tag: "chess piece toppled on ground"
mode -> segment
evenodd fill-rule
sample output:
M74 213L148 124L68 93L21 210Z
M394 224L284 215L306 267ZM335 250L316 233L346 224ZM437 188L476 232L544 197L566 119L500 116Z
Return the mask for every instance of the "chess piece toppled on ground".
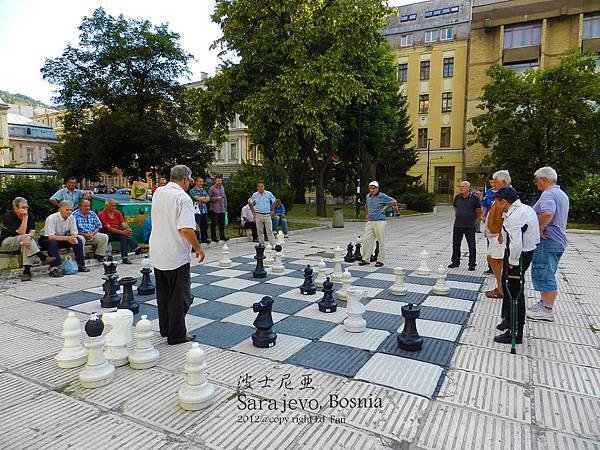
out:
M123 298L121 302L118 306L118 309L126 309L130 310L133 314L137 314L139 311L139 302L135 298L133 292L133 287L137 282L136 278L130 277L126 277L121 279L121 284L123 287Z
M347 306L346 310L347 316L343 323L345 331L354 333L358 333L366 331L366 322L362 315L365 313L365 306L359 301L365 296L365 290L350 286L347 292Z
M82 329L80 320L76 316L74 312L69 312L67 319L63 322L62 336L64 340L63 347L55 357L58 367L65 369L79 367L85 364L87 360L88 351L82 346L81 341Z
M145 256L142 262L142 267L141 271L142 275L142 279L140 284L137 289L137 293L140 295L151 295L155 293L155 287L151 279L150 275L152 272L152 267L151 262L148 256Z
M394 270L395 279L394 283L390 288L390 293L394 295L398 295L399 296L407 294L407 289L404 284L404 269L400 267L395 267Z
M323 258L321 258L321 259L317 266L317 276L314 281L315 286L319 288L323 288L323 282L325 281L326 277L326 263L325 263Z
M135 328L136 345L129 355L129 364L132 369L146 369L154 366L159 363L160 356L159 352L152 343L151 339L153 335L151 324L146 315L142 315Z
M402 350L411 351L419 351L422 349L423 339L418 334L416 326L416 319L418 319L420 315L420 307L411 303L408 304L401 307L402 316L405 318L404 326L402 332L398 333L397 340L398 345Z
M277 245L275 247L275 255L274 262L271 269L273 273L283 273L285 269L282 263L282 260L283 256L281 250L281 246Z
M222 256L220 261L219 262L219 266L224 268L231 267L232 262L230 258L230 252L229 248L226 243L225 243L222 248L221 254Z
M253 278L265 278L267 274L264 268L263 261L265 258L264 253L265 247L259 244L259 245L255 246L256 254L254 258L256 261L256 267L253 273Z
M273 298L266 296L261 299L261 301L253 304L253 311L259 313L253 324L256 328L256 332L252 336L253 346L261 348L267 348L275 346L277 336L272 329L273 325L272 312Z
M308 264L304 270L304 282L300 287L300 291L302 295L314 295L316 292L316 287L313 281L313 269Z
M437 272L437 278L436 283L432 290L432 294L444 296L449 294L450 289L446 282L446 271L443 265L439 265Z
M88 351L88 359L86 365L79 375L80 384L84 388L95 388L103 386L110 383L114 379L115 370L114 366L106 361L103 350L105 343L105 339L102 335L104 328L104 324L98 315L93 313L90 318L86 323L85 330L90 340L84 344Z
M338 290L336 294L337 298L343 300L347 300L347 291L351 284L351 274L347 268L346 268L342 276L342 285L341 289Z
M109 363L116 367L122 366L128 364L129 350L128 346L132 340L131 329L133 322L133 312L128 309L118 309L117 311L102 314L102 319L105 324L113 328L106 334L106 344L104 352L105 357Z
M184 371L186 374L186 381L182 387L178 390L178 397L179 403L182 409L190 411L195 411L209 407L213 403L215 387L206 380L206 372L207 366L204 351L201 349L199 344L194 342L191 347L186 356L186 362Z
M335 282L340 282L342 278L342 263L343 259L342 255L343 251L338 245L334 250L334 268L333 272L331 276L331 280Z
M416 272L419 276L420 275L426 276L430 274L430 270L428 266L428 257L429 257L428 253L425 249L420 252L420 264Z
M323 289L324 295L318 303L319 311L326 313L332 313L337 311L337 303L335 300L333 295L334 287L329 277L328 276L323 284Z

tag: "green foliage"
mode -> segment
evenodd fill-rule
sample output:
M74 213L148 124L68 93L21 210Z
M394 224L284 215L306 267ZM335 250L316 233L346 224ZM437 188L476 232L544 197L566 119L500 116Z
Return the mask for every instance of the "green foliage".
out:
M600 174L589 175L575 183L573 187L568 190L570 205L569 219L574 221L600 224Z
M44 219L50 214L54 212L54 207L49 203L49 199L62 185L61 179L54 177L41 177L34 179L26 177L18 176L7 180L6 185L0 191L0 206L3 211L12 209L12 200L18 196L26 198L28 201L31 213L39 220Z
M500 66L493 66L487 71L492 81L485 86L480 108L486 112L472 120L474 129L472 142L478 142L491 149L483 163L494 169L506 169L510 171L515 184L522 191L534 191L532 177L535 170L543 166L551 166L557 170L562 186L569 188L586 173L597 172L600 168L600 73L595 72L596 54L574 50L563 58L560 64L545 69L519 74Z
M395 198L400 203L406 204L408 209L423 212L432 212L435 204L434 198L434 194L427 192L423 186L416 186L397 195Z
M44 107L53 108L50 106L46 105L40 101L19 93L15 94L12 94L4 90L0 90L0 99L7 103L21 105L37 107Z
M99 172L109 172L116 167L123 169L126 176L145 178L146 172L155 171L165 174L171 166L178 163L188 164L195 173L202 173L213 158L214 149L202 135L192 134L191 125L195 120L196 111L189 100L194 98L179 82L179 78L188 74L187 64L191 56L179 46L179 34L169 31L166 24L155 26L146 20L126 19L121 15L116 18L99 8L89 17L84 17L80 27L79 46L67 45L61 57L46 61L42 70L43 78L59 87L55 100L64 104L68 111L65 117L63 143L54 150L45 164L59 170L63 175L71 174L96 180Z
M276 198L281 199L284 206L288 211L292 209L294 203L295 191L288 185L285 169L272 163L262 166L244 164L242 168L233 175L231 182L225 185L228 203L229 214L239 217L242 207L246 204L249 197L257 190L256 185L259 180L264 181L266 190L271 191Z

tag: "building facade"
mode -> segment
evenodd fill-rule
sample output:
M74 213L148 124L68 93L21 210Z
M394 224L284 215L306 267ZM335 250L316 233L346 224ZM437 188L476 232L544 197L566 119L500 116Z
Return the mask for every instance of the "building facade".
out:
M34 120L18 114L6 113L6 120L8 131L8 158L5 158L4 165L12 165L21 168L42 168L44 160L46 159L53 145L58 142L56 134L52 128Z
M600 0L473 0L472 23L471 28L467 93L467 132L471 131L470 120L482 111L476 107L480 104L479 99L483 93L483 88L490 80L485 71L492 65L499 64L519 72L544 68L559 63L562 56L571 48L581 48L600 52ZM466 178L472 181L480 182L487 172L481 163L488 150L479 144L467 146L465 162Z
M400 88L408 103L408 111L413 131L413 139L409 145L417 148L419 157L416 165L409 171L409 175L421 177L422 183L431 192L435 193L437 201L448 201L454 196L457 184L463 177L465 141L465 96L471 11L470 1L432 0L399 7L396 14L387 18L387 27L382 31L396 55Z
M10 164L9 140L8 127L8 115L9 105L3 102L0 97L0 167L4 167Z

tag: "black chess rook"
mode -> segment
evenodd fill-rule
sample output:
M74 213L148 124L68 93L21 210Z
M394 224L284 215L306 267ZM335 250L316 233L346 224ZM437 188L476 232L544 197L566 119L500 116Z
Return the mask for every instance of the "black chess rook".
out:
M272 312L273 298L266 296L261 299L261 301L253 304L253 311L259 314L258 315L253 324L257 331L252 335L253 346L261 348L267 348L275 346L277 336L272 329L273 325Z
M337 308L337 303L333 295L334 289L333 283L328 276L323 283L323 289L324 295L318 303L319 311L326 313L331 313L336 312Z
M265 250L265 246L258 244L260 245L255 246L256 254L254 258L256 261L256 267L253 273L253 278L265 278L267 274L266 269L265 271L263 261L265 258L264 252Z
M422 349L423 341L422 337L419 336L416 325L416 320L420 315L420 306L409 303L408 305L404 305L401 309L402 315L405 319L404 326L402 332L397 335L397 342L400 349L408 351L419 351Z
M304 270L304 283L300 286L300 290L301 294L306 295L314 295L316 292L316 287L313 281L313 269L308 264Z

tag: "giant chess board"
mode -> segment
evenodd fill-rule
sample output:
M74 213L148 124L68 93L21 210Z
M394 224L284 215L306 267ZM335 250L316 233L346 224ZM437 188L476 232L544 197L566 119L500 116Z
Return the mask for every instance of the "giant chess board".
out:
M208 345L357 379L432 398L438 393L462 331L466 325L484 278L475 276L450 274L448 278L449 294L445 296L432 295L431 290L436 281L435 276L420 276L408 271L405 276L406 296L392 295L389 290L394 281L393 269L343 263L344 268L348 267L352 275L351 283L366 291L365 303L367 330L361 333L351 333L344 330L342 323L346 317L346 302L339 299L336 313L321 313L316 302L324 295L319 289L315 295L301 295L299 288L303 281L303 270L308 263L316 268L318 260L285 260L285 272L274 275L268 267L266 278L253 279L254 255L232 258L231 267L224 269L216 262L191 267L191 291L195 298L186 318L188 331L196 333L196 341ZM277 334L277 344L271 348L257 348L252 345L251 335L256 331L252 324L257 314L252 311L252 305L266 295L274 298L273 311L274 330ZM422 351L410 352L399 349L396 339L397 332L402 330L404 319L401 314L401 306L408 303L418 304L422 306L417 328L424 341ZM112 311L99 306L103 288L99 287L45 299L40 302L86 313ZM153 321L154 329L158 331L156 297L135 295L141 308L134 321L143 314ZM328 272L334 265L328 260ZM334 283L337 292L342 283Z

